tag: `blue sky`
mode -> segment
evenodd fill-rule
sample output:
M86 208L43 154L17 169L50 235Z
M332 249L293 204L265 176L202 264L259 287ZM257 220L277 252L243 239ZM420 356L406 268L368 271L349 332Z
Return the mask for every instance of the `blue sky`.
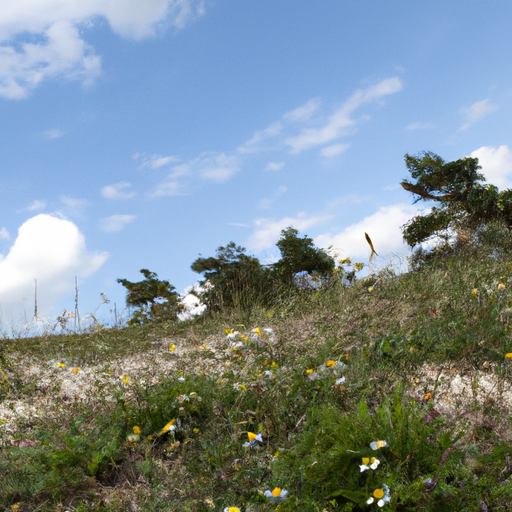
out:
M391 1L387 2L274 0L17 0L0 5L0 244L0 305L4 324L33 312L33 286L37 278L40 313L50 317L74 306L74 275L79 277L81 315L96 311L103 291L112 303L99 309L101 317L115 301L119 310L124 304L125 291L115 280L120 277L138 281L140 268L149 268L181 290L198 279L189 266L200 255L213 256L217 247L234 241L265 262L279 257L275 244L281 230L291 225L323 247L333 246L341 256L366 261L370 253L363 234L368 231L380 256L374 264L385 265L394 254L407 254L399 229L419 208L397 184L407 176L403 155L430 149L449 161L470 155L479 157L488 181L506 189L512 186L512 38L510 30L512 4L505 1Z

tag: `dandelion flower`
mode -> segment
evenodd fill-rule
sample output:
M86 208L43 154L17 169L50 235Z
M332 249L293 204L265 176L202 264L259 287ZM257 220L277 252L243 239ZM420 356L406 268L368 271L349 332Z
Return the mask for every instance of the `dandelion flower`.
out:
M61 362L60 361L57 365L58 367L63 368L66 366L65 363Z
M174 352L176 348L175 345L176 344L171 344L169 348L170 353L171 352Z
M255 328L254 330L253 328L253 332L257 334L259 337L261 334L261 332L259 328Z
M258 442L262 443L263 441L261 433L256 434L251 432L247 432L249 441L243 444L244 447L247 447L255 445Z
M78 374L81 370L80 368L76 367L72 369L71 372L73 374Z
M476 288L474 288L471 293L471 294L474 298L475 295L476 297L478 293L478 289Z
M273 501L279 502L282 501L288 497L289 492L285 489L282 489L277 487L272 490L273 491L267 490L263 493L264 495L265 496Z
M383 447L387 446L387 442L384 440L377 440L379 441L374 441L370 443L370 447L374 450L377 450Z
M135 435L140 435L141 431L140 427L136 426L133 426L132 430Z
M240 512L240 509L237 507L226 507L224 510L224 512Z
M309 376L311 374L315 371L312 369L307 369L306 372Z
M336 365L336 361L332 360L328 360L325 364L326 367L331 368L335 366Z
M123 383L127 385L129 383L130 377L128 375L124 375L121 379Z
M506 353L505 356L505 358L510 359L512 359L512 353Z
M424 396L424 400L427 401L431 400L432 396L432 393L430 392L428 393Z

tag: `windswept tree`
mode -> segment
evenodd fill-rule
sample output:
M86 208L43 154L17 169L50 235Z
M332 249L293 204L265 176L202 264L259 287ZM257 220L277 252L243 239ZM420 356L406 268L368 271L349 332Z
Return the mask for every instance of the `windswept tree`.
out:
M335 267L335 263L332 257L323 250L315 247L312 239L306 236L301 238L298 231L291 226L281 231L281 236L276 245L279 249L281 253L281 259L273 265L274 271L287 285L292 285L296 274L302 272L306 272L313 277L326 277L330 275Z
M481 173L477 158L466 157L452 162L446 162L439 156L431 152L424 152L415 156L405 155L406 165L411 175L412 180L404 180L400 185L415 196L415 201L432 201L434 204L428 212L415 217L402 227L403 237L407 244L413 247L436 238L441 239L445 248L453 247L448 241L455 235L457 244L467 246L478 244L490 229L501 228L512 229L512 190L499 191L495 185L484 185L485 179Z
M222 246L217 249L215 257L199 258L192 263L191 267L193 271L203 275L204 280L201 284L209 283L208 291L201 298L211 311L220 310L224 308L247 309L257 303L265 302L271 287L270 271L260 263L258 259L245 253L245 249L231 241L226 247Z
M140 271L146 279L138 282L131 282L126 279L117 279L117 282L121 284L127 289L126 304L130 307L135 308L135 312L129 322L130 325L137 324L144 324L152 321L173 318L176 316L178 309L178 300L179 296L175 289L175 287L165 280L159 280L157 274L146 269L141 269Z

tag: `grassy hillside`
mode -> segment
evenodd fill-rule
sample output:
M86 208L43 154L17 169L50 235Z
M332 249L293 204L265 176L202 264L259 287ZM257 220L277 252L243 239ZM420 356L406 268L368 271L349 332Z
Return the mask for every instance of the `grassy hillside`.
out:
M448 259L425 270L396 276L389 268L347 287L334 282L318 291L302 291L270 309L245 313L227 312L186 323L171 323L119 330L98 329L86 334L2 341L0 352L0 505L3 511L221 511L235 506L241 511L357 511L361 510L418 511L512 511L512 367L512 261L475 254ZM286 499L277 502L279 489L289 491Z

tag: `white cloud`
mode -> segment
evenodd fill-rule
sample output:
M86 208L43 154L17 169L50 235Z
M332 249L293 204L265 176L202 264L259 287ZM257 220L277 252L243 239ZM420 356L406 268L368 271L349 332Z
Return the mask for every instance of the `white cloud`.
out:
M307 217L305 213L300 213L295 217L286 217L277 221L272 219L257 219L255 222L256 229L249 239L247 245L250 250L259 251L271 248L279 240L281 231L291 226L299 231L303 231L311 227L328 221L331 217L326 215L320 216Z
M467 121L459 128L459 131L465 131L476 122L480 120L486 116L493 111L497 110L498 106L494 104L489 103L489 99L484 99L473 104L468 108L463 108L462 111Z
M240 170L240 161L238 157L234 155L227 155L223 153L218 154L214 153L203 153L200 158L195 163L200 175L204 179L219 182L225 182Z
M316 111L320 108L321 102L319 98L313 98L307 102L303 105L287 113L282 117L286 120L291 122L304 121L309 120Z
M101 189L101 195L108 199L128 199L136 196L136 192L126 192L122 190L126 189L132 186L131 184L126 182L122 182L115 184L106 186Z
M406 128L408 130L431 130L436 128L436 125L432 123L424 123L417 122L409 124Z
M19 228L17 237L6 256L0 260L0 305L4 321L12 319L17 321L24 310L33 311L34 282L37 278L38 292L38 304L41 314L50 310L57 299L73 290L74 276L86 277L96 271L108 257L107 253L89 253L86 248L85 239L75 224L67 220L44 214L40 214L29 219Z
M276 121L265 129L257 132L247 141L243 145L238 148L238 152L243 154L248 153L255 153L264 150L272 149L274 145L269 145L268 141L275 138L280 135L283 129L283 125L280 121Z
M45 80L53 78L64 77L71 80L81 80L86 84L91 83L98 75L100 71L100 58L92 53L92 49L81 39L78 29L67 21L59 21L46 28L42 33L43 43L24 42L19 45L20 51L13 46L0 46L0 95L10 99L21 99L27 96L30 91Z
M377 84L364 89L358 90L339 108L330 116L324 126L317 128L305 128L299 135L288 138L285 142L291 149L292 153L298 153L304 150L309 149L332 142L345 134L347 128L355 124L351 116L360 106L366 103L400 91L402 90L403 86L399 78L395 77L383 80Z
M34 200L26 209L26 210L31 211L43 210L47 205L45 201L41 200Z
M136 219L136 215L118 215L120 214L107 217L100 220L100 229L108 233L117 232L121 231L126 225L132 222Z
M267 171L278 171L282 169L285 165L285 163L283 162L269 162L266 166L264 170Z
M179 159L173 156L167 156L163 157L159 155L144 156L146 154L136 153L132 155L132 159L137 159L142 158L142 162L138 169L150 168L151 169L157 169L164 166L174 162L177 162Z
M65 131L58 129L54 129L43 132L44 137L50 140L57 139L62 137L67 134L66 133Z
M0 26L0 95L12 99L22 99L36 86L46 80L58 77L83 80L87 84L100 74L101 63L100 59L82 37L82 31L92 26L97 17L106 19L113 31L122 36L139 40L153 35L158 31L170 26L180 29L204 13L204 2L195 0L17 0L13 2L3 2L1 9Z
M339 143L333 145L322 148L321 153L321 155L330 158L337 156L344 152L344 151L350 147L350 144L345 144Z
M187 194L185 186L181 184L177 181L171 179L158 184L156 188L150 193L150 197L178 196Z
M500 189L512 188L512 152L506 145L502 145L496 148L487 146L481 147L470 154L471 157L478 158L480 164L482 168L481 172L485 177L487 182L496 186Z
M262 199L259 204L259 208L266 209L270 208L273 203L287 191L287 187L285 186L279 186L278 188L270 197Z
M87 206L89 206L89 202L84 199L78 199L72 198L68 196L61 196L60 199L64 205L65 212L71 216L81 217L84 215L84 211Z
M9 233L5 227L2 227L2 229L0 229L0 238L2 239L6 239L6 240L10 238L10 234Z
M315 238L315 243L318 247L327 248L331 246L341 257L362 258L368 258L371 251L363 233L368 233L379 256L386 256L392 253L404 253L407 248L403 241L401 226L420 212L416 207L406 204L396 204L388 206L381 207L377 212L346 228L338 234L325 233Z

